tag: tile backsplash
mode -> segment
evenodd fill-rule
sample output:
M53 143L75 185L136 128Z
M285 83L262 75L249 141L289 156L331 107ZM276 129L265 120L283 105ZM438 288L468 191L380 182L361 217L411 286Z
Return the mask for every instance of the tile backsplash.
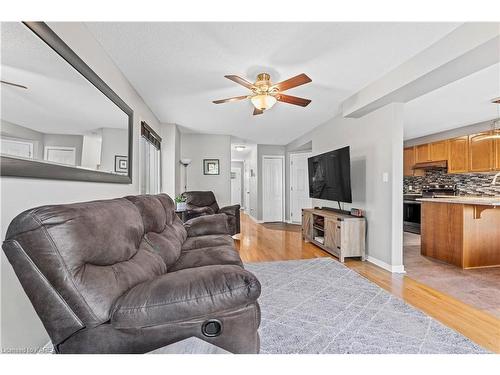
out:
M448 174L443 170L427 170L425 176L416 176L404 177L404 193L415 192L421 192L422 186L428 184L434 183L445 184L453 184L457 186L458 194L463 195L494 196L500 196L500 177L498 180L497 185L493 186L491 183L496 173L480 173L458 174Z

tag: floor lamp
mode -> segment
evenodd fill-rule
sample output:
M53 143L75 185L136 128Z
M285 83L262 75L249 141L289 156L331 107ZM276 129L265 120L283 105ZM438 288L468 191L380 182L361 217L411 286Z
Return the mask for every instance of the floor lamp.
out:
M187 166L191 163L191 159L185 158L184 158L180 160L180 162L184 167L185 168L184 173L184 192L188 191L187 190Z

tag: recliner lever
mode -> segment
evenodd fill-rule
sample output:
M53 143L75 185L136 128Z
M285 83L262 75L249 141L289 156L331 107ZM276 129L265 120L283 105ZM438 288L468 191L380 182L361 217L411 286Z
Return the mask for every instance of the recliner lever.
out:
M220 320L214 319L209 319L202 324L202 334L207 337L215 337L219 336L222 332L222 323Z

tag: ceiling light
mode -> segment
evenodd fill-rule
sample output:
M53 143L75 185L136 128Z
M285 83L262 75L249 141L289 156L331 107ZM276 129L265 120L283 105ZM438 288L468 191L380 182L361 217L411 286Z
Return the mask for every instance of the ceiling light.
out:
M266 94L260 94L251 97L251 101L255 108L261 110L266 110L272 108L272 107L277 101L277 100L274 96Z
M246 146L242 145L237 145L236 147L235 145L235 150L238 151L244 151L246 148Z

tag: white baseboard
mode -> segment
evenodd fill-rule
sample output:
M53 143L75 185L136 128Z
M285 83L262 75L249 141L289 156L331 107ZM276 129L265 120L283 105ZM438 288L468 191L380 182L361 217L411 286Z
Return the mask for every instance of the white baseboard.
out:
M404 269L404 265L394 266L391 265L385 262L371 256L367 256L367 261L376 265L392 273L407 273Z

